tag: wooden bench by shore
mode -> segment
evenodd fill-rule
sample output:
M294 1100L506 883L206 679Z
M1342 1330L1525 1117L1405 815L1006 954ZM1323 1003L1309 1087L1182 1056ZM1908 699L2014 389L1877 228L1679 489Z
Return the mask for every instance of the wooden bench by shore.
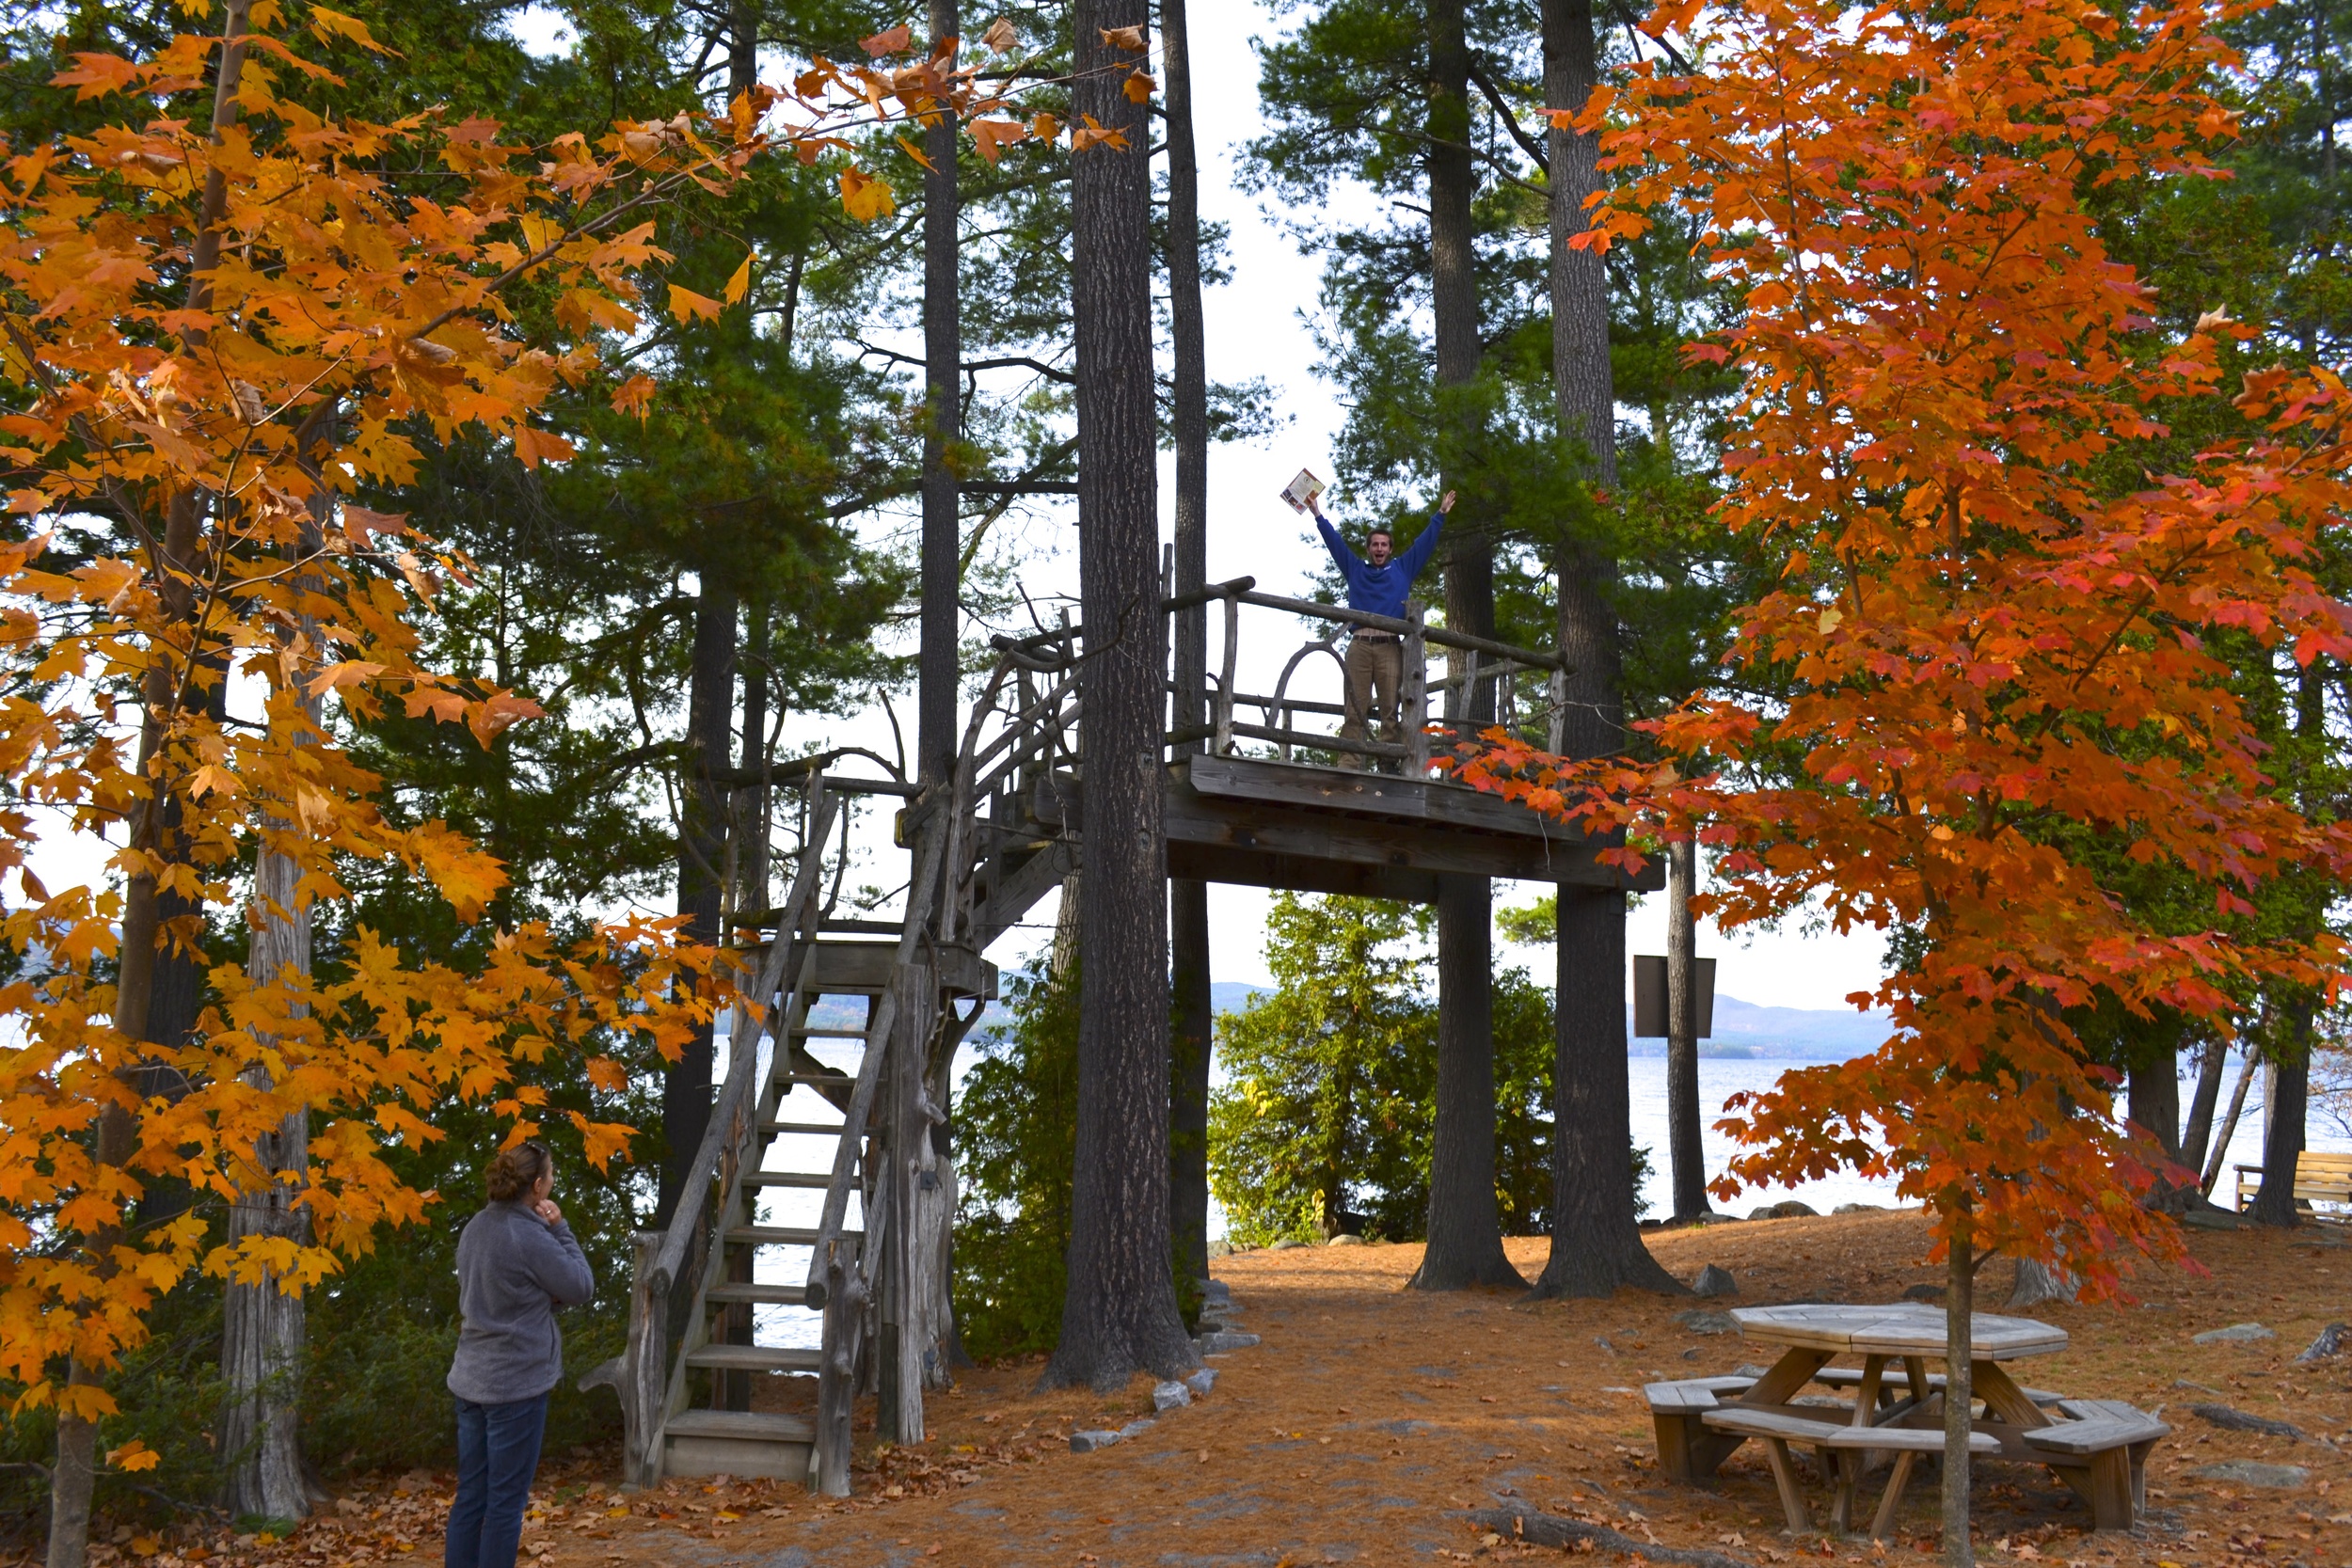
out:
M2306 1151L2298 1156L2293 1196L2298 1203L2314 1206L2310 1217L2333 1223L2352 1223L2352 1154ZM2237 1164L2233 1167L2235 1174L2235 1206L2240 1212L2249 1210L2262 1187L2263 1169L2258 1165ZM2321 1202L2343 1206L2337 1212L2322 1212L2314 1207Z

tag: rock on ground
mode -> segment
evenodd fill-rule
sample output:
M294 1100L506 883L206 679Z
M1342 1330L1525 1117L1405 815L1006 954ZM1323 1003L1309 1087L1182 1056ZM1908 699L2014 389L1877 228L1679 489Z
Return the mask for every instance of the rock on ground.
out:
M1171 1380L1156 1384L1152 1392L1154 1410L1161 1411L1189 1405L1193 1396L1185 1383Z
M2273 1489L2294 1489L2302 1487L2310 1481L2310 1472L2304 1467L2241 1460L2233 1460L2196 1468L2186 1473L2200 1479Z
M2203 1332L2193 1336L2193 1342L2200 1344L2229 1343L2248 1343L2269 1339L2276 1337L2273 1330L2258 1323L2244 1323Z
M2342 1353L2352 1340L2352 1327L2343 1323L2330 1323L2306 1349L2295 1358L2296 1364L2310 1364L2333 1357Z
M2188 1407L2192 1414L2210 1424L2227 1430L2249 1432L2307 1441L2307 1433L2292 1423L2254 1415L2223 1405L2212 1403L2193 1403Z
M1735 1331L1738 1325L1728 1313L1700 1308L1692 1308L1675 1314L1672 1321L1694 1333L1706 1335L1723 1334Z
M1728 1271L1711 1263L1702 1268L1692 1282L1692 1293L1703 1298L1714 1298L1736 1295L1738 1291L1737 1278Z

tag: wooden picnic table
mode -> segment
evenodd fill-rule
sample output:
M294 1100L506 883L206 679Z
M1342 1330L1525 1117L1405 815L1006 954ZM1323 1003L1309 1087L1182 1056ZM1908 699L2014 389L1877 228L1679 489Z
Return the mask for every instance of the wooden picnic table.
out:
M1886 1533L1917 1460L1941 1450L1945 1377L1928 1369L1947 1359L1947 1319L1942 1307L1916 1302L1883 1306L1798 1305L1735 1309L1729 1314L1745 1338L1787 1347L1763 1375L1649 1386L1662 1467L1671 1479L1702 1483L1750 1435L1764 1441L1791 1528L1807 1528L1787 1447L1791 1441L1814 1448L1836 1486L1836 1525L1847 1528L1856 1481L1867 1467L1890 1457L1895 1467L1872 1525L1872 1534ZM2098 1528L2129 1528L2139 1499L2141 1466L2148 1449L2168 1429L2122 1404L2067 1401L2061 1395L2020 1387L2002 1364L2066 1349L2065 1330L2029 1319L1979 1314L1972 1317L1970 1391L1985 1411L1972 1419L1972 1452L2049 1465L2091 1504ZM1851 1406L1793 1402L1816 1382L1854 1390ZM1860 1371L1828 1369L1831 1360L1859 1356Z

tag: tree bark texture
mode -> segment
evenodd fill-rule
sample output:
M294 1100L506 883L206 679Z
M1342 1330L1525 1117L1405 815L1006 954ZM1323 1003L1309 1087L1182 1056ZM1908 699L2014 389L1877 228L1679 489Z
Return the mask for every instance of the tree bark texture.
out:
M1120 1388L1138 1369L1169 1377L1198 1365L1171 1286L1168 1196L1169 1004L1161 742L1166 671L1158 597L1155 395L1152 361L1150 127L1142 106L1125 97L1123 80L1146 56L1108 42L1105 30L1146 25L1146 0L1081 0L1073 11L1076 75L1072 110L1124 135L1125 150L1099 145L1073 153L1073 307L1075 331L1081 594L1085 663L1081 736L1085 871L1078 889L1081 986L1078 1100L1068 1279L1059 1340L1042 1383Z
M158 943L168 935L157 879L151 874L126 878L113 1022L125 1037L161 1044L166 1038L156 1026L167 1020L152 1007L158 978ZM84 1568L97 1462L96 1424L65 1412L58 1418L45 1568ZM170 864L184 860L186 849L161 807L173 781L157 778L153 768L177 702L178 676L160 659L143 676L138 775L156 780L155 795L134 812L132 841ZM184 491L167 507L161 561L151 562L150 576L171 619L185 624L194 620L193 594L203 498ZM249 0L226 0L212 124L215 143L238 118L237 89L246 55ZM209 171L199 208L198 234L192 248L187 308L200 313L210 309L209 271L217 264L222 242L218 226L226 205L226 174ZM112 1106L101 1112L93 1153L99 1166L119 1168L130 1159L137 1142L137 1128L129 1115ZM111 1274L116 1229L105 1226L85 1237L83 1247L103 1279ZM98 1372L74 1357L65 1369L69 1386L97 1384ZM190 331L186 340L200 343L201 331Z
M891 981L899 998L882 1077L883 1101L878 1157L885 1162L880 1196L889 1216L883 1243L889 1256L880 1276L880 1306L878 1433L886 1442L919 1445L925 1438L924 1391L929 1369L940 1364L935 1302L938 1296L936 1229L927 1222L927 1197L941 1187L930 1136L926 1085L927 1049L939 998L935 971L918 961L902 967Z
M733 902L737 911L761 911L771 907L771 786L768 777L768 739L771 722L772 651L770 608L764 597L752 603L747 615L748 634L741 673L740 776L754 780L735 789L730 831L736 848L734 863L737 885Z
M1171 971L1174 991L1172 1018L1169 1137L1170 1214L1175 1261L1182 1280L1197 1281L1207 1277L1208 1173L1206 1153L1214 1019L1210 968L1210 941L1207 883L1195 879L1174 879L1169 883Z
M294 1521L310 1513L310 1491L301 1451L299 1423L306 1332L306 1305L299 1291L287 1291L273 1271L255 1283L231 1279L225 1289L222 1354L224 1403L218 1450L228 1464L223 1495L230 1515ZM246 973L255 990L307 986L312 967L312 925L309 900L297 893L302 870L295 859L265 846L257 854ZM299 1203L307 1169L308 1112L294 1111L252 1150L258 1181L241 1188L229 1214L228 1240L231 1247L248 1236L307 1240L310 1214ZM314 498L305 548L316 549L331 516L331 497L323 487ZM240 1076L262 1094L275 1087L269 1067L257 1060ZM310 724L319 724L324 701L305 689L300 704ZM315 624L302 616L294 633L305 645L315 645ZM272 815L268 826L280 832L289 824ZM294 1003L289 1016L305 1017L307 1006Z
M677 877L678 911L689 917L683 933L690 941L715 942L719 938L726 879L725 796L721 782L732 765L738 599L720 569L707 568L698 596L692 653ZM662 1116L665 1148L655 1227L666 1227L710 1115L713 1085L713 1038L710 1023L705 1022L663 1075Z
M1426 1250L1411 1284L1421 1290L1456 1290L1486 1285L1525 1286L1503 1252L1494 1185L1494 1087L1492 1016L1491 887L1484 877L1442 878L1437 900L1439 1009L1437 1080ZM1428 55L1426 176L1428 184L1436 376L1440 391L1475 381L1481 358L1472 206L1477 185L1470 147L1466 0L1430 0L1425 15ZM1472 515L1449 520L1451 535L1445 583L1448 625L1477 635L1494 636L1491 540ZM1493 718L1488 687L1450 691L1446 713L1473 733ZM1457 485L1465 476L1448 472L1440 483Z
M1667 1092L1673 1218L1684 1220L1710 1213L1707 1195L1698 1075L1698 1029L1699 1005L1695 946L1696 923L1689 903L1698 893L1698 858L1695 839L1685 837L1668 845L1667 932L1668 1033L1667 1053Z
M2214 1120L2227 1057L2227 1047L2218 1041L2207 1041L2199 1062L2199 1072L2179 1152L2180 1163L2192 1171L2201 1171L2214 1130Z
M2304 1149L2313 1014L2312 1003L2307 998L2298 1000L2288 1008L2287 1025L2267 1076L2262 1182L2247 1216L2257 1224L2292 1228L2300 1222L2293 1193L2297 1164Z
M2231 1101L2202 1168L2200 1183L2201 1190L2209 1196L2215 1186L2233 1138L2252 1080L2259 1069L2262 1058L2258 1051L2249 1049L2244 1058L2233 1087Z
M1167 261L1172 347L1171 420L1174 442L1174 586L1180 594L1205 584L1208 423L1204 314L1200 256L1199 175L1191 103L1186 0L1162 0L1159 7L1168 183ZM1171 980L1174 986L1170 1117L1170 1209L1176 1263L1183 1281L1208 1277L1207 1108L1214 1023L1207 884L1191 879L1170 881ZM1198 723L1205 717L1207 606L1179 612L1171 627L1176 728Z
M924 175L923 250L926 398L930 416L925 445L920 555L920 638L918 660L917 778L944 782L952 769L959 738L957 720L961 517L958 478L948 462L948 445L960 437L961 426L961 338L959 258L960 201L957 123L953 115L944 115L924 133L925 152L931 166ZM961 34L959 0L930 0L930 22L934 52Z
M2011 1294L2005 1305L2010 1309L2024 1309L2051 1302L2072 1303L2077 1300L2079 1284L2068 1271L2051 1266L2030 1258L2017 1259Z
M1943 1556L1946 1568L1974 1568L1970 1524L1972 1405L1973 1285L1975 1275L1972 1232L1963 1216L1948 1242L1947 1297L1947 1335L1941 1511L1943 1526Z
M2127 1117L2155 1137L2169 1156L2179 1157L2182 1137L2178 1075L2179 1066L2177 1047L2168 1044L2152 1051L2129 1070L2127 1093Z
M1539 1295L1607 1295L1621 1284L1670 1291L1682 1289L1650 1256L1640 1239L1630 1174L1629 1094L1625 1031L1625 898L1622 892L1561 886L1557 895L1554 1187L1552 1249L1535 1289ZM1567 240L1586 227L1584 198L1600 188L1597 139L1554 127L1547 133L1555 406L1561 434L1586 445L1588 480L1597 489L1615 484L1613 383L1610 361L1607 276L1599 255L1571 248ZM1559 562L1559 651L1569 665L1562 747L1573 758L1613 755L1624 750L1616 622L1609 597L1616 563L1573 538L1563 538ZM1581 108L1598 82L1590 0L1544 0L1545 101L1551 106Z

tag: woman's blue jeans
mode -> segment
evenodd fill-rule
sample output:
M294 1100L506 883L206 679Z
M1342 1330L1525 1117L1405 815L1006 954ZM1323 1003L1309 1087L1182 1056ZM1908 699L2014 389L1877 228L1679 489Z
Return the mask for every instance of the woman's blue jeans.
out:
M485 1404L456 1398L458 1472L457 1493L449 1516L445 1548L445 1568L513 1568L517 1556L522 1521L542 1444L548 1394L527 1400Z

